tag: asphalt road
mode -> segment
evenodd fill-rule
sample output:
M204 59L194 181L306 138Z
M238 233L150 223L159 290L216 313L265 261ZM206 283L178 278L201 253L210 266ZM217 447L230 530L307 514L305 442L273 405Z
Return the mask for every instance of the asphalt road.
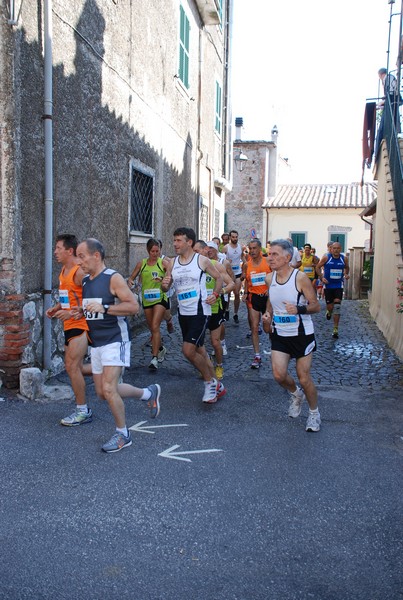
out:
M305 433L306 404L299 419L287 418L287 394L274 383L267 359L259 372L250 369L251 352L243 306L239 328L230 322L227 331L229 353L225 363L226 396L215 405L202 405L203 382L181 356L179 332L164 336L169 352L157 375L149 372L148 333L138 331L133 350L133 365L124 380L142 386L158 381L163 388L160 417L151 421L144 403L126 400L128 426L132 427L133 446L108 456L99 449L113 432L113 421L106 405L96 400L90 378L87 393L95 415L93 423L71 429L57 424L74 406L70 399L27 402L1 389L0 530L0 599L32 599L241 600L391 600L403 599L402 502L403 429L402 363L390 350L368 315L366 302L345 302L339 341L331 340L331 327L322 313L315 316L318 345L313 372L318 385L322 425L320 433ZM58 385L68 382L64 373L47 384ZM269 360L270 344L263 334L262 349Z

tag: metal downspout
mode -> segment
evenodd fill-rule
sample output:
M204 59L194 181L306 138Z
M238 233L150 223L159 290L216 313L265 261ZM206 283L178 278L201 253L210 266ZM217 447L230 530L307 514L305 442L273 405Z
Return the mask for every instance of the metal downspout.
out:
M200 147L201 141L201 131L202 87L202 76L203 54L203 46L202 27L199 28L199 62L197 103L197 142L196 146L197 150L196 169L196 216L195 223L196 237L199 238L200 224L201 203L200 194L201 162L203 155L203 153Z
M53 62L52 51L52 0L44 0L44 112L43 116L44 126L45 180L45 230L44 283L44 323L43 330L44 334L43 343L43 368L49 370L51 366L51 320L45 317L45 313L51 304L52 278L52 269L53 223L53 134L52 115L53 109L52 86L52 66Z

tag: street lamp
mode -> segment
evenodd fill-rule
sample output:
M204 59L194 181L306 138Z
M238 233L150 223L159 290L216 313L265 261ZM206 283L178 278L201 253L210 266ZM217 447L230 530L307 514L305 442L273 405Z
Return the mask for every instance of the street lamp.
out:
M236 149L237 153L236 155L235 153L234 159L236 167L239 172L242 172L245 164L248 159L248 158L240 149Z

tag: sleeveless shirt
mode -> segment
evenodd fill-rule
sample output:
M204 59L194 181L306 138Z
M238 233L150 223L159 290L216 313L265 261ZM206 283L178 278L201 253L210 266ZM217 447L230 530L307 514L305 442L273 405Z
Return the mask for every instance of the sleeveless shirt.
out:
M213 291L216 284L216 280L207 273L206 274L206 282L207 296L211 295ZM221 299L220 295L216 300L214 304L211 305L211 313L214 314L218 314L220 308L222 308ZM220 262L213 259L210 260L214 264L218 262Z
M271 272L271 269L263 257L260 263L257 267L253 262L251 258L247 264L246 276L248 284L248 293L250 293L262 295L262 294L267 295L267 286L265 282L266 275Z
M334 258L332 254L328 252L328 258L327 262L323 265L324 271L324 276L328 282L323 286L327 289L332 289L343 288L344 270L345 266L344 255L340 254L340 258Z
M276 278L277 272L273 273L271 284L269 288L269 296L273 311L273 330L280 336L287 337L301 335L306 335L314 333L313 323L310 315L306 314L287 314L284 303L287 302L294 304L307 305L305 298L301 292L299 292L296 286L296 278L299 270L293 270L288 280L282 284L278 283Z
M314 256L312 255L311 254L308 258L305 254L303 254L301 260L302 264L299 268L299 270L303 272L307 275L310 280L313 280L317 278L315 270L314 260Z
M163 278L165 274L161 258L158 258L155 265L149 265L147 262L148 259L143 259L142 266L140 271L142 284L142 301L144 307L152 306L158 304L163 300L167 301L167 295L161 289L161 281L156 280L156 278Z
M205 301L207 298L206 279L206 275L199 265L199 255L195 253L189 263L183 264L179 263L179 255L175 259L172 271L173 282L177 293L178 304L178 308L180 315L187 316L206 315L205 316L211 315L211 307Z
M66 268L63 267L59 276L59 299L62 309L70 310L73 307L82 306L82 286L75 284L74 277L80 265L76 265L71 268L68 274L66 274ZM81 329L84 331L88 331L88 326L84 317L77 320L72 318L63 322L63 326L65 331L73 329Z
M235 248L228 243L227 250L227 258L230 262L234 275L240 275L242 271L241 266L242 249L239 242Z
M92 300L100 303L111 305L116 303L116 297L111 293L110 289L111 277L116 271L107 268L91 280L88 274L83 280L83 303L84 315L87 321L89 329L90 346L98 347L117 342L126 342L130 341L130 334L128 324L126 317L100 313L92 313L86 310L86 307Z

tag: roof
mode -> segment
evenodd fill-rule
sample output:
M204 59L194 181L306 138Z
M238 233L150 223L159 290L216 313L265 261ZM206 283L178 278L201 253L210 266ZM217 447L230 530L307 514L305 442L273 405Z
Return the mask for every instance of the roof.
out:
M265 208L292 208L307 209L318 208L333 209L340 208L365 209L376 199L377 193L377 182L372 182L361 185L360 183L342 184L308 184L282 185L278 187L278 191L275 197L267 199L263 206Z

